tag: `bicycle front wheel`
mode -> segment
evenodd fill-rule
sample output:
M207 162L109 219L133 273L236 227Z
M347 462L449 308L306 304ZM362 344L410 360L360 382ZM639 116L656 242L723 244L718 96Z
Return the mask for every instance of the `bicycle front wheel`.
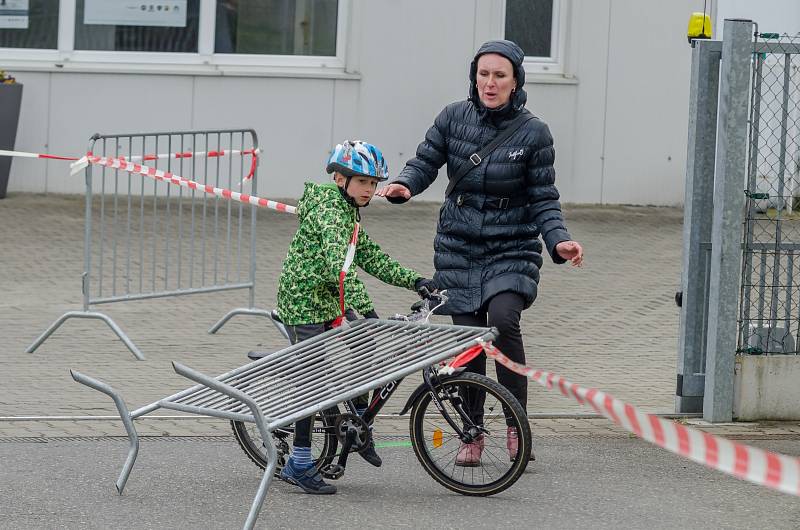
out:
M525 412L515 397L502 385L480 374L466 372L443 380L434 390L451 419L460 427L474 426L474 418L480 418L478 425L484 429L479 450L469 458L464 458L461 438L436 407L429 391L422 394L412 406L410 421L411 439L416 456L428 474L445 487L461 494L475 496L488 496L501 492L517 481L526 468L532 448L530 427ZM516 428L518 446L516 455L512 455L507 444L508 427ZM467 396L484 396L482 412L470 411Z

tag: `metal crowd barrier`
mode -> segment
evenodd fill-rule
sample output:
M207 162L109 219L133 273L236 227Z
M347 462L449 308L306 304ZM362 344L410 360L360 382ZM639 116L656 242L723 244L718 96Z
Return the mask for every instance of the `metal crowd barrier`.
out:
M214 333L235 314L269 315L268 311L254 308L256 244L256 207L230 201L116 169L89 165L85 170L86 193L85 210L84 266L82 278L83 310L64 313L25 350L31 354L62 324L71 317L103 320L139 360L144 360L143 354L114 321L105 314L91 310L92 306L117 302L240 289L249 290L249 307L232 309L208 331ZM233 189L247 188L253 195L257 195L258 138L252 129L93 135L88 151L99 156L116 157L174 173L208 185Z
M271 433L300 419L384 385L467 350L483 341L492 341L497 333L495 329L381 320L359 320L342 326L264 357L213 379L178 363L173 363L174 371L200 384L130 412L120 395L109 385L75 371L71 372L74 380L109 395L114 401L129 437L130 446L127 458L116 484L121 495L138 454L139 442L133 420L161 408L221 418L255 423L265 444L269 463L260 483L244 527L253 528L264 500L276 466L277 455Z

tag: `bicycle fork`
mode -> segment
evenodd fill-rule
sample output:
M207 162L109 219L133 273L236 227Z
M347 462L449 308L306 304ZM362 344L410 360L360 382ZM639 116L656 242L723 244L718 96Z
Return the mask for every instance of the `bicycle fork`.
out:
M464 401L458 394L454 395L446 389L444 385L439 379L437 374L431 370L424 370L423 377L425 383L429 388L429 393L434 404L444 419L458 435L461 441L466 444L474 442L477 437L482 434L488 434L488 432L483 426L475 425L471 417L464 409ZM446 409L435 389L437 384L441 387L443 393L447 393L447 400L450 401L467 428L463 430L453 419Z

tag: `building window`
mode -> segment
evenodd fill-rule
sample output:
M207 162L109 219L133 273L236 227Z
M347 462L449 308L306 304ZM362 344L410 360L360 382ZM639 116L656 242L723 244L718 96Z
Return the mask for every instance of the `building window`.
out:
M0 52L8 69L47 68L60 71L150 72L201 75L293 75L335 77L355 75L345 71L345 32L352 0L0 0Z
M553 19L553 0L506 0L505 25L505 37L519 44L524 51L527 57L539 57L548 58L552 56Z
M74 50L162 52L196 53L198 49L199 0L78 0L76 6Z
M57 49L59 0L0 0L0 48Z
M527 74L559 74L565 77L565 54L568 12L571 0L501 0L504 5L502 20L505 38L517 42L526 54L524 64Z
M336 56L336 49L338 6L338 0L217 0L214 52L230 54L289 55Z

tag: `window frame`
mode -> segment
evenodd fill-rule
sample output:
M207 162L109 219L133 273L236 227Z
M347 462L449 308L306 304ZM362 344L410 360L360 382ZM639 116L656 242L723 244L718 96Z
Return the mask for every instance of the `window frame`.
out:
M197 52L187 53L95 50L75 50L75 19L77 12L77 0L59 0L59 12L57 49L0 48L0 55L15 57L4 60L4 66L17 69L119 72L140 72L145 70L158 73L223 75L241 73L249 75L290 73L294 71L306 75L345 75L348 24L352 0L338 0L336 34L336 56L245 54L227 54L214 52L216 21L216 0L200 0Z
M530 56L525 56L523 63L526 73L535 76L554 74L562 76L566 74L567 23L570 10L570 0L553 0L551 28L551 55L546 57ZM501 4L500 12L495 33L501 35L505 38L505 25L507 0L499 0Z

